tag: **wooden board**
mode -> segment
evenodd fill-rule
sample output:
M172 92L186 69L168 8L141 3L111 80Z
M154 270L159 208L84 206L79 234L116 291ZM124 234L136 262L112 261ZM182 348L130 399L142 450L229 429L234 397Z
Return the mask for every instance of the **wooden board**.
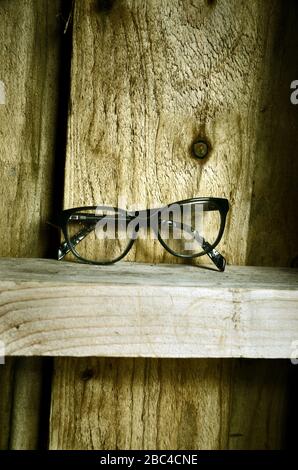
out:
M14 374L15 370L16 358L8 357L5 361L5 366L1 365L0 382L1 399L0 404L1 432L0 430L0 449L3 450L9 449L10 443L11 420L10 420L13 403L12 396L13 396ZM29 361L31 360L29 357Z
M268 13L268 6L255 2L221 1L214 6L202 1L195 3L168 0L161 2L116 1L110 3L111 9L101 11L96 0L76 3L74 19L71 101L70 106L65 184L65 208L81 205L106 204L133 207L153 207L195 196L211 196L227 197L233 206L222 248L231 264L245 263L254 163L254 156L247 157L246 141L255 137L255 112L251 112L251 101L259 98L257 84L263 72L263 47L267 33L265 20L262 15ZM129 255L128 260L178 262L156 243L140 241ZM192 143L199 137L208 140L211 154L206 160L194 159L191 151ZM253 18L255 10L261 15L259 20Z
M289 98L290 94L289 85L292 81L292 77L298 77L298 62L292 59L298 49L298 32L296 26L298 19L298 4L292 1L288 2L271 2L273 7L268 17L269 22L268 27L273 34L269 34L266 46L266 59L262 84L260 88L260 105L255 132L255 139L250 151L256 155L254 163L254 175L251 188L251 202L246 263L250 265L283 266L298 265L298 219L297 215L298 199L297 183L298 177L298 161L296 157L298 145L298 133L296 132L298 119L298 106L293 106Z
M245 262L250 265L283 266L298 265L297 237L298 229L298 220L297 216L298 198L297 184L298 178L298 161L296 157L298 145L297 123L298 119L298 106L293 106L289 98L290 94L289 85L298 74L298 62L293 59L298 49L298 3L293 1L287 2L270 2L271 9L266 16L268 21L268 32L263 61L263 76L260 83L258 105L252 98L251 113L255 112L256 122L253 137L246 140L248 158L254 158L254 163L247 249ZM296 396L298 392L296 380L290 379L297 374L296 367L285 361L236 361L231 402L229 449L276 449L290 446L289 437L294 426L297 407L294 399L290 399L290 395Z
M0 135L1 145L0 162L1 172L0 195L0 256L44 256L48 253L49 243L48 232L45 228L45 221L48 220L52 201L52 181L55 139L55 123L57 111L59 31L58 26L59 0L51 1L43 0L35 1L1 0L0 5L1 24L0 29L0 77L5 93L5 103L0 105ZM0 438L1 448L36 448L38 442L41 380L40 370L41 361L28 358L20 361L7 359L6 365L0 367Z
M200 360L192 359L129 359L97 358L67 359L58 358L55 362L56 366L54 383L55 399L58 404L52 410L52 422L51 442L53 448L82 449L196 449L199 443L203 449L225 448L236 449L250 448L255 449L272 449L284 444L284 432L287 409L285 398L284 383L289 369L288 364L280 361L242 360L237 361L236 381L232 384L225 379L232 374L234 361L227 359L223 361L219 359ZM70 433L68 440L63 433L65 428L65 414L61 415L61 409L67 409L67 427ZM225 404L231 402L234 408L230 410ZM240 399L235 399L234 394L240 394ZM129 426L131 433L125 432ZM101 415L99 420L98 409ZM231 414L234 418L231 423Z
M231 360L223 361L219 359L202 360L144 359L118 359L104 358L64 359L60 358L55 361L55 368L53 388L54 396L51 418L51 448L59 449L195 449L199 442L204 449L225 448L227 444L229 409L230 384L228 380L233 365ZM69 434L66 438L65 432L66 426ZM66 413L60 410L68 410L66 423Z
M294 342L298 336L298 270L276 268L229 267L225 273L214 272L191 266L171 265L153 266L134 263L119 263L114 266L91 266L47 260L1 259L0 264L0 315L1 319L0 338L6 346L6 355L96 356L133 357L240 357L263 358L292 358Z
M278 218L260 204L271 188L275 191L288 189L287 169L295 151L296 129L276 119L274 133L287 142L287 153L280 154L281 146L272 146L272 133L265 130L272 126L272 117L283 111L286 117L290 99L270 101L271 86L276 88L273 71L284 69L283 52L279 54L275 65L276 44L280 44L280 51L289 51L296 39L296 7L294 3L275 0L271 2L224 0L218 2L166 0L162 2L118 1L105 3L90 0L76 3L74 18L71 99L69 117L65 188L65 207L104 203L144 207L198 195L226 196L232 207L221 249L231 264L245 264L249 259L258 264L253 255L258 241L257 232L265 227L268 233L276 233ZM77 379L80 368L88 368L86 359L56 362L52 401L50 448L67 448L148 447L156 430L166 433L164 423L168 423L168 407L161 408L158 417L146 418L146 434L142 442L117 440L121 433L131 435L134 428L132 420L125 419L110 429L114 437L109 440L91 437L90 429L99 434L104 426L103 404L96 401L101 391L101 382L95 381L81 393ZM187 403L198 397L196 413L204 417L204 427L209 429L208 442L198 433L193 440L192 428L186 431L179 442L176 434L171 443L172 447L213 448L228 447L229 422L239 423L238 411L243 400L243 387L239 403L237 392L220 394L220 410L232 409L232 415L216 413L224 436L219 440L217 427L208 410L203 408L205 380L196 380ZM292 205L286 205L282 224L277 227L281 234L271 246L262 234L262 249L260 263L281 264L288 265L291 257L295 255L293 241L285 245L288 234L292 234ZM135 380L127 387L125 374L130 362L120 361L116 367L119 380L117 385L123 392L120 397L129 407L133 406L135 394L139 391L144 397L143 362L135 361ZM129 260L177 262L150 239L137 244ZM156 387L162 387L172 408L183 402L182 396L173 398L170 378L162 369L156 380ZM263 407L258 422L254 423L253 408L249 414L250 429L258 446L264 444L264 437L256 426L261 420L268 422L269 409ZM191 154L192 142L198 138L206 139L211 149L207 159L198 161ZM221 379L238 387L237 373L220 361ZM277 422L272 422L270 445L277 447L283 445ZM198 361L194 367L206 367L215 384L219 379L214 365L208 361L204 366ZM266 175L270 161L278 158L279 162L274 168L274 188ZM289 88L288 76L280 73L277 78L283 91ZM65 389L71 396L76 410L63 406ZM280 397L275 397L270 412L281 413ZM78 442L73 418L80 422L80 431L85 438ZM182 364L168 363L168 374L174 374ZM260 389L248 386L247 393L256 400ZM157 447L166 448L170 442L161 435ZM280 373L280 389L286 394L285 375ZM252 440L242 438L241 446L250 448ZM219 409L215 397L211 392L212 409ZM183 363L183 372L191 379L190 369ZM88 414L81 413L83 401L87 404ZM179 418L172 417L171 426L178 426ZM105 413L114 413L112 403ZM289 34L281 34L284 28ZM97 408L96 416L91 410Z
M286 438L289 431L288 414L291 407L288 394L285 386L288 382L289 376L293 367L289 361L265 360L240 359L235 361L234 378L230 393L231 399L231 405L229 427L229 437L227 448L240 450L244 448L265 450L283 447L290 448Z

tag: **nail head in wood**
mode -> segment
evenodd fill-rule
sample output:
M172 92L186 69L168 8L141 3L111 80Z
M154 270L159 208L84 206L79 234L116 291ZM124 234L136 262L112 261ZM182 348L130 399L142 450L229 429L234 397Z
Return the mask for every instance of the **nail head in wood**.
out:
M192 147L193 153L196 158L203 159L208 155L209 148L207 143L206 142L202 140L197 140L199 141L194 142Z

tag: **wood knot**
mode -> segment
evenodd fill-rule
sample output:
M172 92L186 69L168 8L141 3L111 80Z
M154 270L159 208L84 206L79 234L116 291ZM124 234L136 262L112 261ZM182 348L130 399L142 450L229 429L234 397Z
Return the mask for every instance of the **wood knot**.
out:
M97 5L96 7L98 12L107 12L111 11L114 5L115 1L116 0L97 0Z
M83 381L87 381L93 378L94 374L94 370L90 368L86 368L81 374L81 380Z

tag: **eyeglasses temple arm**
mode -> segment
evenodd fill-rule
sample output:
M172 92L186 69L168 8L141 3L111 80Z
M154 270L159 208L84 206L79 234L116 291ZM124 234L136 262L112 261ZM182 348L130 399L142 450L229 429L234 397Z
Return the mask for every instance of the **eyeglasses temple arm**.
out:
M226 259L216 250L213 248L212 250L212 246L195 230L192 227L185 224L180 224L179 222L180 228L188 233L193 234L194 234L195 238L206 252L208 256L218 269L219 271L223 272L225 269L226 263ZM177 221L174 225L178 225Z
M216 250L214 248L210 250L211 246L205 239L202 246L204 250L208 249L210 251L206 251L207 255L219 270L219 271L224 272L225 270L226 264L226 260L223 255L222 255Z
M76 245L84 239L89 233L93 231L95 226L94 221L89 227L85 227L78 232L78 233L69 239L70 243L75 246ZM60 260L62 259L71 251L69 245L67 241L63 241L60 245L58 249L58 254L57 259Z

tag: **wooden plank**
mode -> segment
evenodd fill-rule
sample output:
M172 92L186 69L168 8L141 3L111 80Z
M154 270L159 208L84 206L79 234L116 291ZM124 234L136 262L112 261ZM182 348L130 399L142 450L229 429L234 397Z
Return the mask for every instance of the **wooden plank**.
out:
M180 2L176 0L157 2L116 1L101 9L101 4L94 0L76 3L74 18L71 100L69 118L65 189L65 206L105 203L149 206L159 202L165 203L197 195L227 196L232 206L225 236L221 248L232 264L245 264L257 243L256 233L263 227L276 234L276 217L271 218L271 210L262 210L263 217L251 217L252 199L256 197L253 210L256 215L263 195L259 193L262 182L272 185L263 172L270 163L268 154L280 160L273 188L287 188L286 168L295 150L295 126L281 125L276 131L282 141L285 134L289 153L280 158L280 146L271 146L271 133L259 133L258 128L270 129L272 118L290 100L269 102L271 113L264 112L264 89L270 99L270 88L273 82L272 66L276 42L281 43L281 51L292 47L291 34L281 34L279 20L294 34L295 30L295 3L276 0L271 2L224 0L220 2ZM63 416L58 414L62 408L64 389L74 395L74 402L81 410L83 399L73 377L75 367L78 371L81 362L68 360L63 367L60 359L55 368L51 426L51 448L75 445L88 448L105 445L103 441L91 439L90 429L102 430L104 419L100 412L96 416L90 412L100 394L100 383L96 382L84 395L92 422L88 422L80 412L72 414L66 406ZM221 425L225 434L220 441L211 416L206 410L204 426L210 426L209 441L214 448L227 447L229 440L226 414L220 415L220 409L239 410L230 403L231 394L223 392L219 406L212 394L212 404L222 418ZM152 241L140 241L130 255L131 260L172 263L177 261ZM294 249L292 241L285 249L284 242L291 230L290 206L285 208L284 224L279 227L283 234L276 239L274 253L279 250L279 262L287 266ZM212 150L206 160L194 160L190 151L193 140L199 137L207 139ZM141 361L134 363L140 368L132 385L123 389L122 399L130 406L137 390L143 390ZM141 445L147 446L157 427L164 429L163 423L168 421L168 410L165 406L158 417L147 423L147 432ZM117 435L133 433L133 423L128 420L113 423L113 444L117 447ZM174 406L170 381L163 370L156 380L156 387L162 383L170 404ZM204 447L207 443L197 435L193 441L190 429L179 444L183 446ZM231 369L224 367L221 360L222 381L239 384ZM81 431L86 438L78 444L72 421L74 416L81 421ZM261 264L274 255L269 244L262 243ZM189 395L201 397L205 386L204 381L197 381ZM125 383L125 374L130 362L120 361L118 375ZM263 443L264 439L252 425L251 432L256 432L256 441ZM263 408L262 419L268 421L268 408ZM275 399L271 409L278 410L281 402ZM284 62L279 55L277 65L282 71ZM274 422L271 433L281 436ZM288 90L289 82L281 82L282 90ZM168 441L160 438L160 449ZM167 366L177 372L174 362ZM277 447L282 444L278 437L274 442ZM288 7L288 17L280 14ZM210 374L216 374L209 361ZM249 447L250 441L242 440L243 445ZM198 406L197 412L204 414L204 409ZM178 421L174 416L171 425L175 426ZM179 447L177 438L171 446ZM257 389L248 389L253 393L258 393ZM238 400L236 391L232 400ZM112 404L109 413L114 413Z
M298 114L298 107L292 105L289 96L289 85L298 74L298 61L292 60L298 49L298 5L296 1L284 2L270 2L272 8L267 14L268 32L263 61L263 76L259 83L259 96L257 104L252 100L252 106L255 110L256 123L253 136L246 140L248 155L255 155L251 191L250 219L247 241L246 263L250 265L281 266L290 266L297 255L298 220L297 216L298 198L297 184L298 178L298 159L293 156L297 154L298 142L297 124ZM290 385L290 378L297 373L296 367L285 361L236 361L231 398L230 433L228 447L232 449L276 449L289 446L288 438L295 423L297 408L295 400L289 401L290 386L292 396L298 396L297 382L293 380Z
M131 263L119 263L113 266L90 266L46 260L1 260L0 262L0 315L1 319L0 338L6 346L6 355L98 356L131 357L218 357L290 358L293 351L293 342L298 338L298 270L278 268L231 267L224 274L189 266L174 265L154 266Z
M10 435L11 415L13 402L12 398L13 394L15 368L16 358L12 357L5 357L5 366L1 364L0 375L0 390L1 392L0 409L1 429L0 434L0 450L8 449L10 444Z
M233 450L238 449L246 449L244 448L265 450L270 449L276 449L282 447L289 447L286 441L287 427L288 425L287 420L290 407L288 401L288 395L286 387L290 372L291 364L289 361L240 359L235 361L234 380L231 389L231 401L232 407L230 411L229 434L228 448Z
M48 252L49 238L43 222L48 219L51 208L52 196L52 180L55 140L55 122L57 110L57 92L59 37L58 22L60 0L50 1L46 0L21 2L17 0L2 0L0 4L1 25L0 30L0 79L5 90L5 103L0 105L0 124L1 146L0 163L1 169L0 204L0 256L45 256ZM41 386L41 376L36 372L41 366L41 361L29 358L24 361L8 361L0 370L0 400L1 404L0 417L1 448L36 448L38 434L39 398Z
M5 223L1 223L1 256L46 256L48 249L48 242L45 224L51 210L52 194L52 175L54 163L55 132L55 123L57 108L57 97L58 57L60 37L57 16L59 12L59 1L27 1L25 5L17 0L3 0L0 6L1 22L0 35L1 45L0 76L6 88L6 104L0 106L1 154L0 217Z
M12 449L37 449L40 441L40 421L42 385L42 374L43 362L37 357L33 357L28 362L28 358L22 357L17 360L15 368L15 376L17 379L17 386L14 387L13 394L13 406L11 412L11 421L12 425L10 433L10 438L9 447ZM30 434L28 439L28 431Z
M101 11L96 0L76 3L74 21L71 92L65 183L65 207L98 204L145 207L153 207L195 196L209 195L229 198L232 204L232 212L221 248L231 264L245 263L254 164L253 157L246 158L245 140L253 138L255 130L255 114L251 112L251 99L258 99L258 82L263 73L263 48L267 34L265 17L270 7L257 2L221 1L213 8L201 0L197 6L191 1L168 0L161 2L115 1L110 10ZM157 243L140 240L129 254L127 260L177 263L177 259L169 254ZM191 151L192 143L199 137L210 142L211 152L206 160L195 159ZM261 16L255 15L255 10L260 11Z
M202 447L208 449L225 447L229 414L228 399L223 401L222 397L230 397L230 384L227 379L231 374L232 361L216 359L205 360L143 359L117 359L105 358L64 359L60 358L55 361L55 368L53 389L54 393L51 420L51 447L58 449L171 449L195 449L199 441ZM64 435L66 426L69 433L68 438Z
M2 297L0 312L2 316L1 339L7 346L7 354L84 355L171 357L290 357L292 341L296 339L298 332L298 278L296 270L262 268L232 267L225 274L205 272L194 267L173 266L161 267L120 263L114 267L93 267L81 265L74 268L72 264L64 263L59 274L61 263L53 261L17 260L7 262L3 259L0 264L2 268L0 287ZM16 270L5 267L14 263ZM23 270L25 276L31 280L22 281ZM73 301L79 310L73 312Z
M293 55L298 49L298 31L296 27L298 20L298 3L293 1L287 2L280 1L272 10L268 18L270 31L276 30L274 34L269 34L266 49L263 84L260 90L260 110L255 131L255 143L251 151L256 153L259 157L255 159L254 170L254 176L251 188L251 202L246 263L250 265L285 266L291 266L295 257L297 266L298 257L297 244L298 222L297 212L298 202L297 182L298 178L298 159L294 157L298 147L298 134L296 130L298 118L298 107L293 105L289 98L289 85L294 77L298 77L298 61L292 61ZM276 17L279 19L276 25Z

